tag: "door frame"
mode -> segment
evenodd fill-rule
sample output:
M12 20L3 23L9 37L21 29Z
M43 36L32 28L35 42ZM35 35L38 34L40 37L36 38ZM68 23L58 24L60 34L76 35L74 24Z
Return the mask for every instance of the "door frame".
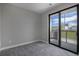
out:
M61 48L71 52L77 54L78 54L79 50L79 36L78 38L79 34L79 30L78 32L79 28L79 4L72 6L61 10L50 14L48 16L49 19L47 20L49 21L48 26L49 24L48 31L48 40L49 44L51 44ZM72 51L68 49L61 47L61 12L69 9L73 8L76 7L77 7L77 52ZM59 15L59 45L54 44L50 42L50 16L58 13Z

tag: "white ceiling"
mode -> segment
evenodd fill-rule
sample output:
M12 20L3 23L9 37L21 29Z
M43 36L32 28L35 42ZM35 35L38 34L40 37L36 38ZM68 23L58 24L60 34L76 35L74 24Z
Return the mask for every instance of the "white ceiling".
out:
M53 3L51 4L53 5L49 5L49 3L12 3L12 5L23 8L29 10L33 12L40 13L42 13L52 8L57 5L59 4Z

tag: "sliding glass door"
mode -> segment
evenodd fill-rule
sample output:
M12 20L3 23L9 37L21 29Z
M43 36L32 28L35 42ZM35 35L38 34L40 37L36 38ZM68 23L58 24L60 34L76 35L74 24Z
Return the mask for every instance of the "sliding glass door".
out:
M50 18L50 42L57 45L59 44L59 14L53 14L55 15L51 15Z
M75 8L77 7L66 10L62 12L61 13L61 47L71 50L75 52L77 52L77 8Z
M49 17L50 21L49 25L50 29L49 34L50 34L49 39L49 43L52 44L56 45L60 47L70 51L75 52L77 53L78 51L78 41L77 43L78 39L77 35L78 31L77 33L78 29L77 31L78 26L76 25L78 25L77 22L78 24L77 20L78 16L77 18L78 15L77 10L77 6L73 7L60 11L57 12L49 15L50 19Z

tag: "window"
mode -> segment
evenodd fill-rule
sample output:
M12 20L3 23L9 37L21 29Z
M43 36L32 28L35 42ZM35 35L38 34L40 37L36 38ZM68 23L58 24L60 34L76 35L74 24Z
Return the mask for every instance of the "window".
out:
M50 14L49 17L50 20L49 23L50 21L49 26L50 27L49 34L50 34L49 39L49 43L52 44L53 44L60 47L65 49L69 51L71 51L77 53L78 53L78 41L77 43L78 39L77 33L78 31L77 30L78 26L77 21L78 15L76 14L79 13L78 11L77 13L77 11L78 6L74 6L57 12L55 13Z

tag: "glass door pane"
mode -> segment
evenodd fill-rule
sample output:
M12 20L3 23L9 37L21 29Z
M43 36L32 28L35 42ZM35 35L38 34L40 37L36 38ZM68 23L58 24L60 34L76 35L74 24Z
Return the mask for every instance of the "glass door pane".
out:
M65 48L72 51L77 52L77 33L76 35L77 31L77 8L75 8L77 7L66 10L62 12L61 13L61 47Z
M58 45L59 45L59 14L53 14L55 15L51 15L50 18L50 43L52 43Z

